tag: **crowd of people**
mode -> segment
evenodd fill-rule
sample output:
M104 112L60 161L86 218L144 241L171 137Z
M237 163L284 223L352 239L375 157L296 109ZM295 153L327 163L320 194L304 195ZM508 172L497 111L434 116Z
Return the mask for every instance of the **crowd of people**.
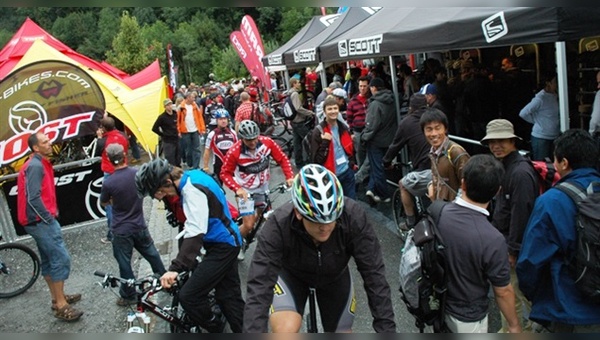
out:
M325 332L351 332L354 315L355 290L348 264L352 258L362 277L375 332L396 332L396 322L380 243L364 207L356 201L360 188L371 206L390 202L392 191L385 174L404 147L413 168L398 181L407 218L400 227L409 230L417 221L414 196L453 202L443 209L438 227L446 243L449 278L445 323L452 332L488 332L488 293L492 290L503 320L501 332L591 332L600 331L600 308L575 288L575 281L567 267L576 252L576 205L564 191L553 188L542 194L531 159L552 159L562 181L585 187L598 180L599 146L588 132L578 129L559 132L555 74L543 77L543 88L534 96L533 87L516 94L526 84L509 57L501 62L505 74L496 84L483 67L464 60L458 77L445 81L446 69L429 60L427 73L418 79L404 66L400 68L404 112L399 121L389 79L381 66L366 73L352 68L346 81L332 79L311 108L304 105L303 91L318 87L314 76L291 77L287 93L297 113L291 124L295 156L290 160L273 139L262 134L261 124L268 124L268 116L260 110L262 94L258 78L252 78L248 84L185 86L173 98L164 100L165 111L157 118L152 130L161 137L161 156L134 168L129 167L127 139L114 131L114 121L105 116L99 136L106 138L102 153L102 169L105 173L100 202L106 207L109 227L105 242L110 244L122 278L133 278L130 262L133 248L145 257L165 288L172 286L180 271L193 271L180 293L181 304L194 322L211 332L222 332L226 321L234 332L299 332L309 289L315 288ZM81 298L81 294L65 295L63 282L69 277L70 259L58 225L52 167L47 159L52 147L46 135L37 132L28 141L33 155L19 173L19 220L38 245L42 261L42 273L50 289L54 316L69 321L78 320L84 313L71 306ZM167 268L162 264L143 218L142 200L145 196L164 201L182 227L177 256ZM277 161L291 190L290 201L277 208L262 229L248 270L246 295L242 298L238 261L243 261L251 233L269 187L271 160ZM472 155L465 146L448 138L451 133L465 131L491 151L487 155ZM230 189L238 203L253 200L255 214L244 215L239 226L235 221L224 191ZM117 304L125 306L134 303L132 292L122 288ZM214 288L222 316L210 308L208 295ZM511 85L497 96L482 91ZM311 148L306 158L301 152L306 136ZM531 155L523 156L518 150L531 144Z

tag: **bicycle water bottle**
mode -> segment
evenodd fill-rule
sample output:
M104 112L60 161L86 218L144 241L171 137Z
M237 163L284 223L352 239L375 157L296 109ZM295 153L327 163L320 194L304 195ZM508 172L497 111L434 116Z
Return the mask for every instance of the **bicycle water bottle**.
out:
M127 315L127 326L128 332L133 327L133 323L136 318L136 316L134 312L130 311Z

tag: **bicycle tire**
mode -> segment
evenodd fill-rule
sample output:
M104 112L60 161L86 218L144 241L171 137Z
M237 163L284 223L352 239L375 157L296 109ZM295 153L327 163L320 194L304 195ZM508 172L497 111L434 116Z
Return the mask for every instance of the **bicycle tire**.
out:
M29 289L35 283L39 276L40 272L40 261L38 256L30 247L17 243L6 243L0 245L0 262L2 262L2 272L0 272L0 298L8 298L20 295Z
M399 236L402 242L404 242L408 233L408 230L404 230L400 228L400 224L406 220L406 214L401 198L401 193L400 189L396 189L393 194L392 199L392 209L394 220L395 225Z
M292 159L293 151L293 138L288 139L281 137L275 137L275 136L271 138L280 146L280 147L289 159Z

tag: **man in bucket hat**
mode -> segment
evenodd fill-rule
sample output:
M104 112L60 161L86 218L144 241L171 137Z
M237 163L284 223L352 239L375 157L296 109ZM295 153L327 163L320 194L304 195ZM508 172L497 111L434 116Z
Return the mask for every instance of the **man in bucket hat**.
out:
M503 163L505 173L501 183L501 187L496 197L496 204L494 209L492 223L505 237L508 247L508 255L511 273L511 283L515 291L517 313L522 323L523 331L532 329L530 323L526 318L531 309L531 303L527 300L519 289L515 268L524 232L536 199L539 193L538 175L529 160L518 152L517 142L523 139L515 135L512 123L505 119L495 119L488 123L486 129L486 136L481 140L482 144L487 145L494 156ZM499 332L508 332L506 319L502 316L502 327Z

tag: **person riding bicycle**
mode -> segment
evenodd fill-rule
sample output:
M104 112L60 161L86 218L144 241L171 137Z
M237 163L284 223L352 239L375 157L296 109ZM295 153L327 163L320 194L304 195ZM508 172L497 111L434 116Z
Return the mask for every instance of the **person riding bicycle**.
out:
M248 201L251 193L254 203L255 213L243 216L243 223L240 229L241 236L246 238L254 227L257 218L256 209L264 209L265 201L265 194L268 189L270 174L270 158L274 159L281 167L285 176L289 188L293 180L293 171L289 160L278 144L268 137L259 135L259 126L252 120L243 120L239 126L239 136L241 140L235 143L227 153L224 160L220 175L221 181L234 192L238 200ZM242 246L238 259L242 261L245 257L246 246ZM245 239L246 245L252 241Z
M224 158L227 152L238 140L237 136L233 130L229 126L230 113L225 109L218 109L214 114L216 120L217 128L213 129L207 136L205 146L205 151L203 155L203 168L207 173L209 170L209 162L212 155L214 154L213 165L213 173L218 174L220 173Z
M389 169L393 168L392 161L398 154L403 147L407 146L409 156L412 166L410 172L400 179L399 184L402 204L406 215L406 221L402 221L401 229L407 230L413 227L416 223L419 216L417 217L414 197L421 197L426 196L428 183L432 181L431 168L431 162L429 158L429 153L431 146L427 140L421 128L420 121L421 117L425 111L427 103L425 95L418 93L411 96L409 102L409 114L399 123L394 140L388 149L382 160L384 168Z
M192 271L191 275L180 291L179 296L181 305L193 321L210 332L222 332L226 322L211 310L207 294L214 288L216 292L216 299L233 332L241 332L244 303L241 293L240 280L236 258L242 241L237 225L232 219L223 190L211 176L200 170L184 171L180 168L172 166L164 159L156 158L142 165L135 176L137 191L140 196L149 196L160 200L167 196L179 196L186 219L183 230L177 237L184 237L179 251L168 270L160 279L162 287L169 288L174 284L179 273L183 271ZM206 252L201 262L196 261L203 245Z
M380 243L363 207L354 200L344 197L341 184L334 174L321 165L309 164L300 169L292 184L292 201L276 209L266 222L258 238L257 246L250 265L247 280L246 306L244 312L244 332L266 332L268 320L273 332L298 332L301 326L304 309L310 288L315 288L324 332L351 332L355 310L354 286L348 265L352 256L362 277L373 321L373 327L376 332L396 332L390 287L385 276L385 268Z

